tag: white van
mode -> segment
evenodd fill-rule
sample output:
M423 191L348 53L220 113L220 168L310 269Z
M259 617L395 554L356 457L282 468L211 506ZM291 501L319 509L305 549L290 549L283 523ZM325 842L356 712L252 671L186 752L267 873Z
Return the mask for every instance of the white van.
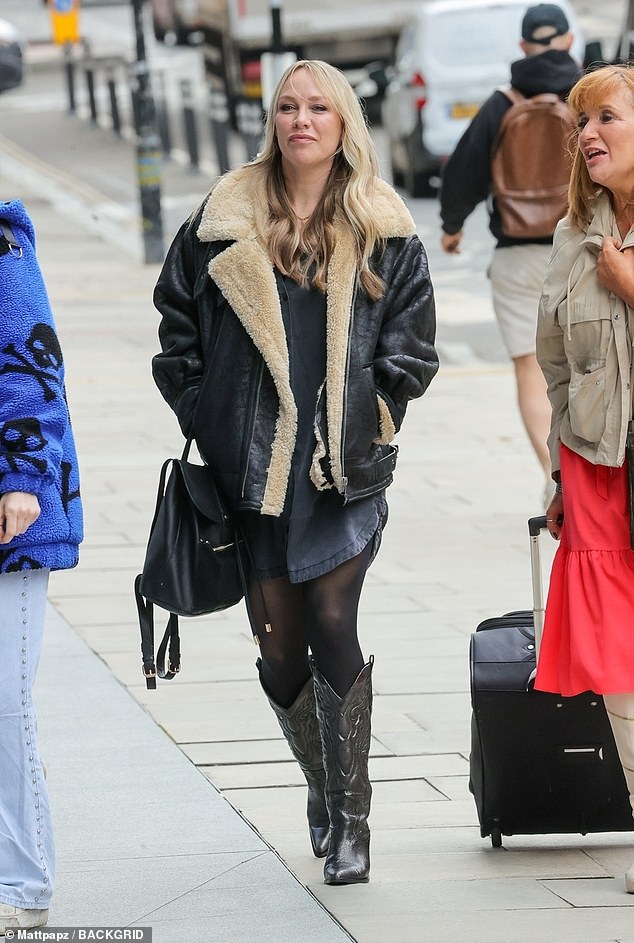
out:
M510 63L524 55L519 45L522 19L530 3L525 0L429 0L420 5L417 15L403 30L397 47L394 71L385 93L382 110L382 120L389 143L389 152L394 183L416 197L428 195L438 185L440 169L481 104L498 87L508 84ZM581 64L584 54L584 41L574 12L566 0L556 0L567 16L575 40L571 53Z

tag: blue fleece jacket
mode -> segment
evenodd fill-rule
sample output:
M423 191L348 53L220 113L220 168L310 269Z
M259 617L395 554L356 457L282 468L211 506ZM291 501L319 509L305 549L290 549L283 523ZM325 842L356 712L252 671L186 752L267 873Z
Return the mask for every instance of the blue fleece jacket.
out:
M65 569L75 566L78 560L78 548L83 536L82 512L77 459L64 387L64 364L47 293L35 252L35 237L32 223L20 201L0 203L0 219L8 224L21 249L10 249L6 239L0 236L0 494L19 491L37 495L42 513L23 535L16 536L9 544L0 544L0 573L33 568Z

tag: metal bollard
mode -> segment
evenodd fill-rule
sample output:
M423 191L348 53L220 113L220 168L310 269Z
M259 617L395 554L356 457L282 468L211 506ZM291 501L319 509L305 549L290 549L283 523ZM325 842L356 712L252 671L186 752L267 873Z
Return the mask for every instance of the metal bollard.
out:
M140 118L139 95L137 86L133 83L137 81L134 80L130 87L130 98L132 114L132 122L135 129L139 127L140 123Z
M141 207L145 260L147 264L161 262L163 258L163 228L161 208L161 171L158 134L155 129L156 118L145 48L142 14L143 0L134 0L133 9L136 44L136 59L132 69L133 103L137 141L137 174Z
M262 106L257 100L243 98L236 104L236 118L238 129L245 145L248 162L256 157L261 144L263 130L262 113Z
M75 66L72 49L72 43L64 43L64 65L66 77L66 83L68 94L69 107L68 108L69 114L76 114L75 79Z
M155 103L157 122L157 127L162 146L162 150L165 157L169 159L172 149L172 142L168 107L167 102L166 84L164 72L161 71L156 73L158 92L155 96Z
M92 124L97 124L98 118L95 92L94 65L91 63L84 66L90 108L91 120Z
M121 135L121 122L117 96L116 81L115 67L113 63L107 64L107 83L109 95L112 126L113 131L119 136Z
M188 79L181 79L180 84L181 93L183 104L183 125L185 137L191 168L195 170L199 170L199 158L198 137L195 112L193 105L193 99L192 82Z
M211 87L209 95L209 110L212 134L219 168L219 173L223 174L230 170L230 162L228 146L230 125L228 103L225 90Z

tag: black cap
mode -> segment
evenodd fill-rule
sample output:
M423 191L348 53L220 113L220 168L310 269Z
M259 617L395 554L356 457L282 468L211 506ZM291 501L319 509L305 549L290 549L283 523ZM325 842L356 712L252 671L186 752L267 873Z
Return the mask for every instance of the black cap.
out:
M522 23L522 37L525 41L547 46L557 36L564 35L569 32L569 24L567 18L561 8L555 4L541 3L527 8ZM551 33L535 38L534 33L545 27L551 27Z

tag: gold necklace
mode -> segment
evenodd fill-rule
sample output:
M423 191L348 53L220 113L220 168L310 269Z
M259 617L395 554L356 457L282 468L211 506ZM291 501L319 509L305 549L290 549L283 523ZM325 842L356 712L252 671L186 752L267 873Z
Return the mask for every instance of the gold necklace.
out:
M309 213L308 215L303 217L298 215L291 207L293 214L298 221L302 221L303 222L307 221L313 214L314 213Z

